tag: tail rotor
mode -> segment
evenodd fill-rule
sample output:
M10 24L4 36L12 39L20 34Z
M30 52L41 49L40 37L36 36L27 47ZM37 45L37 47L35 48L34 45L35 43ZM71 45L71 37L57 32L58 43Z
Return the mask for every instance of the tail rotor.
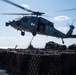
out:
M71 24L67 23L67 27L68 26L72 29L76 28L75 27L74 24L75 20L74 18Z
M74 24L75 20L74 19L70 25L69 24L70 28L66 35L68 36L72 35L73 31L74 27L75 28L73 24Z

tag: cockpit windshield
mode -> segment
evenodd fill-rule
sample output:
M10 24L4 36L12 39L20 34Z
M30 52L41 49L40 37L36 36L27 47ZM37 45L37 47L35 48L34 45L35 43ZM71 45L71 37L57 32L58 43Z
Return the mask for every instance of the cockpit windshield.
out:
M19 21L22 17L23 16L20 16L16 18L15 17L15 21Z

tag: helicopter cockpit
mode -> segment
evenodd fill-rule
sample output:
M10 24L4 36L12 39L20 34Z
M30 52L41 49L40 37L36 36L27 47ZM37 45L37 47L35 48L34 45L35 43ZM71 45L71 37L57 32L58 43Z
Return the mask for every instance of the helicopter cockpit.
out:
M15 21L19 21L22 17L23 16L20 16L14 19Z

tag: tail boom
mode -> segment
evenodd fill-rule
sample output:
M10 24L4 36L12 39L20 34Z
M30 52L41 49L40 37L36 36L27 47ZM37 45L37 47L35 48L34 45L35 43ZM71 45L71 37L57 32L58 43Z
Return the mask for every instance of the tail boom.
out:
M69 36L67 37L69 38L76 38L76 35L71 35Z

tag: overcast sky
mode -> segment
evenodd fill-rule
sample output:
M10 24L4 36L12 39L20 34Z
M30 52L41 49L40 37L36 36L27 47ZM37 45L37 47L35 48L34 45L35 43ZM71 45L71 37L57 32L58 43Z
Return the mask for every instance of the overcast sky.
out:
M69 28L69 24L71 24L73 20L75 20L74 24L76 28L76 10L63 12L59 12L57 13L56 11L64 10L67 9L76 8L76 0L9 0L12 1L16 3L32 10L36 11L40 11L46 13L44 14L50 17L43 17L54 23L54 27L61 31L62 32L66 34L67 33ZM12 21L14 19L20 16L9 16L1 15L1 13L15 13L19 12L20 14L20 12L24 13L25 12L26 14L26 11L24 11L14 6L4 2L1 0L0 1L0 47L7 48L11 47L15 47L15 45L18 45L18 48L27 48L32 37L32 34L28 32L25 32L25 36L21 36L21 32L16 30L9 26L10 27L6 27L5 24L6 21L7 23L10 19ZM37 35L32 42L32 43L34 46L35 47L44 47L46 43L46 42L51 41L53 41L57 43L62 44L62 43L61 39L55 38L56 37L47 36ZM76 39L64 39L65 43L66 46L67 44L67 46L72 44L75 43L76 43ZM73 34L75 34L76 33L76 29L75 27Z

